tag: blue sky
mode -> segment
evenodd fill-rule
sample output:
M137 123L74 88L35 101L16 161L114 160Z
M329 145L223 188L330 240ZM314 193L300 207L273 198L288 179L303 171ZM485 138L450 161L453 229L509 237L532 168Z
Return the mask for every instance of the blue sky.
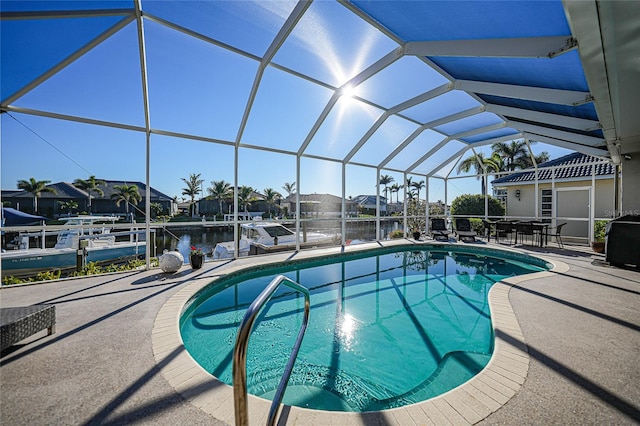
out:
M238 48L244 55L195 39L151 20L145 20L145 30L151 127L162 131L188 134L218 140L224 143L198 141L152 133L150 144L150 184L170 197L182 194L182 179L199 172L206 188L214 180L234 181L234 147L228 144L235 142L259 64L255 58L262 56L296 3L290 2L242 2L180 3L143 1L143 10ZM271 65L265 69L240 142L247 145L297 152L332 95L334 90L398 45L335 2L314 2L272 60L275 64L309 76L315 83ZM11 112L1 117L2 157L1 189L15 189L18 179L68 181L93 175L103 179L145 181L146 145L144 133ZM132 22L10 105L144 128L144 111L136 27ZM2 96L3 100L116 22L120 17L2 21ZM455 91L404 111L406 118L394 117L388 119L352 159L357 163L377 164L419 125L413 121L426 122L459 110L475 107L479 103L464 93ZM340 160L346 156L384 110L343 96L308 145L304 153ZM386 109L445 83L446 79L413 57L405 57L357 87L354 94ZM283 183L296 181L296 156L240 147L239 152L239 184L251 186L260 191L270 187L282 192ZM497 122L497 117L484 113L438 129L441 133L425 131L388 165L404 170L448 134ZM302 157L299 191L341 195L341 163ZM347 166L346 196L375 193L376 169L351 165ZM463 143L452 143L416 170L413 180L425 180L424 174L443 163ZM461 193L479 192L480 184L475 178L449 181L449 201ZM443 185L439 179L431 179L430 200L444 199ZM546 150L555 158L569 151L536 143L534 152ZM401 173L382 170L401 183ZM3 2L4 10L26 4ZM105 6L95 2L89 2L90 7ZM488 146L478 151L488 153Z

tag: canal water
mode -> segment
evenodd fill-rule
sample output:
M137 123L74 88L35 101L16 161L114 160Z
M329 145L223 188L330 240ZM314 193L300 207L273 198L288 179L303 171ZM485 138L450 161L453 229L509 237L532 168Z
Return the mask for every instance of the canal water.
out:
M185 259L185 263L189 262L189 254L192 246L200 249L205 253L206 259L212 259L212 252L218 242L233 241L234 235L233 226L186 226L184 227L169 227L156 229L156 241L157 255L161 255L164 250L173 251L178 250ZM375 241L375 221L347 222L346 240ZM308 222L307 227L308 231L336 234L340 233L340 227L337 221L319 222ZM398 228L401 222L382 222L381 227L383 238L393 230ZM286 226L295 232L295 225L287 223Z

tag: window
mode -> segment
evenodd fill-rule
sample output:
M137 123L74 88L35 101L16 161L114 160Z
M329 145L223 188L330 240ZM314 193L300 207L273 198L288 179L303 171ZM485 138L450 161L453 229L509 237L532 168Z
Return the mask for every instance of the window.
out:
M541 192L541 217L551 217L552 215L552 189L542 189Z
M266 227L264 228L265 230L271 237L292 235L295 234L288 229L284 227L280 226L274 226L272 227Z
M505 188L497 188L499 189L494 189L494 198L496 198L500 201L506 206L507 202L507 189Z

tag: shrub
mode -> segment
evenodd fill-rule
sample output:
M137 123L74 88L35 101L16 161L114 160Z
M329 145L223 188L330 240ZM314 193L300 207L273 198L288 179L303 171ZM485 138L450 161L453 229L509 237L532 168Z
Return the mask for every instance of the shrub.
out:
M484 216L485 212L485 197L480 194L465 194L454 199L451 205L451 215L471 215ZM501 202L495 198L489 196L488 201L488 215L493 217L500 216L504 216L505 210Z
M404 231L403 231L399 229L390 232L389 237L392 239L397 239L404 238Z
M483 236L485 233L485 227L482 219L472 218L470 220L471 225L471 229L476 232L478 236Z
M2 284L5 285L19 284L27 282L29 282L28 280L22 279L12 276L4 276L2 280Z
M52 271L47 271L38 273L35 277L34 281L39 281L56 280L60 278L61 274L61 270L50 270Z
M604 242L605 238L605 233L607 221L603 220L598 220L594 222L594 240L597 242Z
M124 271L133 270L146 266L145 260L133 259L124 264L116 265L112 264L102 267L93 262L89 262L82 271L74 271L67 276L74 277ZM61 276L61 270L53 270L38 273L33 277L23 278L19 278L12 276L6 276L2 278L2 284L5 285L19 284L42 281L55 280L59 279ZM153 267L158 267L159 265L158 257L152 257L149 264Z

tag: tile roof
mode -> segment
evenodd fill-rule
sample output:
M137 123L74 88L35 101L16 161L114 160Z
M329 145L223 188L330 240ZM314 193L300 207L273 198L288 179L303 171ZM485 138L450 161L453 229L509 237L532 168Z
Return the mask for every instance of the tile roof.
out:
M358 204L361 205L375 205L376 203L376 195L358 195L352 199L353 202ZM380 203L382 204L386 203L386 199L385 197L381 195L380 198Z
M55 183L46 185L47 188L53 189L56 193L48 192L41 192L40 197L41 199L50 198L61 199L68 198L72 199L79 198L87 198L87 193L77 188L70 183L66 182L59 182ZM20 193L13 196L17 197L32 197L34 196L26 191L20 191Z
M598 157L592 156L580 153L573 153L554 160L547 161L538 166L538 177L539 181L552 180L553 167L566 166L555 170L555 179L572 179L590 177L592 174L592 168L595 167L595 172L596 176L614 175L614 167L612 163L608 162L604 162L597 164L588 164L603 160ZM535 169L527 169L490 181L493 185L505 183L527 182L531 182L535 181Z
M81 198L87 198L88 194L84 191L76 187L72 183L64 182L57 182L46 186L55 190L55 193L46 192L42 192L40 198L54 198L58 199L65 198L70 198L74 199ZM140 194L143 198L145 197L146 185L141 182L136 182L112 180L105 180L106 185L99 185L99 187L105 194L100 198L94 191L92 194L92 199L109 199L116 191L113 186L126 184L137 186ZM10 192L4 189L2 192L3 197L32 197L32 195L22 190ZM151 187L151 200L170 201L172 198Z
M312 194L300 194L300 202L304 203L340 203L343 201L340 197L330 194L319 194L316 193ZM289 197L285 197L284 201L292 204L296 202L296 194L291 194ZM348 199L347 202L351 202Z

